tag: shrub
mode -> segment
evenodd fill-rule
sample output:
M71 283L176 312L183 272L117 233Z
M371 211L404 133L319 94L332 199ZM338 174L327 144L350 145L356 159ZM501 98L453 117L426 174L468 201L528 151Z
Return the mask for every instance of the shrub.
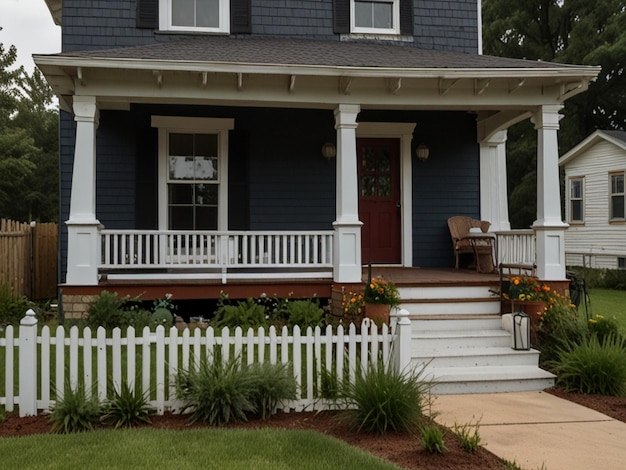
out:
M303 330L309 327L314 328L318 326L322 326L324 314L318 303L310 300L295 300L297 301L292 301L287 304L288 314L288 322L289 326L298 325Z
M140 423L151 423L150 416L155 410L149 405L147 395L141 395L124 380L120 386L120 390L115 390L114 398L104 406L101 422L108 425L114 425L115 428L125 427L127 428Z
M566 390L589 394L596 394L614 396L626 396L626 349L621 338L610 334L601 342L595 334L583 339L580 344L574 343L568 343L559 350L558 357L553 369L557 376L557 384L563 386Z
M472 426L471 423L466 424L462 425L455 424L453 428L454 433L458 436L462 448L466 451L471 452L475 452L479 447L481 443L481 440L479 432L479 422Z
M441 428L435 425L431 425L429 426L425 426L420 428L420 432L422 445L425 450L430 453L437 453L442 454L446 452L447 450L444 443L444 434Z
M354 382L343 387L348 409L343 413L356 431L374 432L382 434L389 430L400 431L413 431L418 425L420 420L424 415L424 408L426 404L426 396L430 388L430 384L422 381L419 373L409 372L404 373L398 372L392 367L384 367L381 363L377 367L373 367L364 373L357 373Z
M0 425L2 422L3 424L6 419L6 410L4 405L0 405Z
M601 344L609 336L621 337L619 330L619 325L615 317L607 318L601 315L595 315L594 317L588 320L588 324L589 332L596 335Z
M64 387L64 392L63 397L52 406L49 421L52 425L51 431L57 433L72 433L93 430L94 425L98 423L101 413L102 408L100 402L82 385L78 385L74 390L67 381Z
M167 329L171 327L173 323L173 316L171 312L167 308L163 307L157 307L151 315L150 319L151 325L154 329L158 326L163 326Z
M252 395L252 399L255 404L256 409L263 419L268 419L276 410L278 404L282 401L296 398L296 382L290 370L289 364L279 364L263 363L250 366L249 371L253 376L254 381L256 382Z
M100 327L105 328L108 332L118 327L122 329L132 326L138 330L142 329L146 326L154 327L151 317L151 313L144 309L140 308L140 301L139 297L132 297L128 296L120 298L116 292L102 291L89 306L85 321L86 325L93 329Z
M265 308L261 305L257 304L253 299L250 298L245 301L240 301L236 306L230 305L226 305L221 301L212 324L217 328L223 328L225 327L234 328L238 326L245 330L249 328L257 328L266 325Z
M10 324L15 325L23 318L29 308L31 308L31 304L26 297L15 295L9 286L4 284L0 284L0 325L6 325Z
M342 390L341 392L342 385L338 377L336 369L334 367L330 370L323 364L320 373L320 389L319 396L324 399L335 400L342 396Z
M198 369L180 370L176 383L177 395L183 402L183 410L192 409L189 423L202 422L213 425L219 425L228 423L232 421L247 421L247 413L253 413L257 410L254 398L255 388L257 384L255 376L250 373L250 368L242 364L239 359L232 358L224 362L217 354L212 361L202 358Z

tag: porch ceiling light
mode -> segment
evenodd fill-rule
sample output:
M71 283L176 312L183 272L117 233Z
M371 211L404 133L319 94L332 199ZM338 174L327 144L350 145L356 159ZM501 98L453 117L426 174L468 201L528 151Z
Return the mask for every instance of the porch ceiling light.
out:
M419 160L423 162L427 160L429 157L429 150L428 146L423 143L421 143L417 146L416 151L416 156Z
M321 149L322 156L328 161L332 158L336 157L336 148L334 144L330 142L325 142L327 143L324 143Z

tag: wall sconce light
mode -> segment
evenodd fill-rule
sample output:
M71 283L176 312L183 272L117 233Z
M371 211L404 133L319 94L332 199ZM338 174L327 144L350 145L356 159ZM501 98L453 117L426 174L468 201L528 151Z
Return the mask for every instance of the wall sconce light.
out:
M325 142L327 143L324 143L321 149L321 153L324 158L329 161L332 158L336 157L336 148L334 144L330 142Z
M419 160L423 162L427 160L429 157L429 148L423 143L421 143L417 146L416 151L416 156Z

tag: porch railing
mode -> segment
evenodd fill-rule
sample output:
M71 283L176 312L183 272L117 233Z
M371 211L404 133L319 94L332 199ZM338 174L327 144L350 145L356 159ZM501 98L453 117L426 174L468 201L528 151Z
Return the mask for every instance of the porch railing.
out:
M529 266L533 267L536 263L536 238L533 230L511 230L509 231L496 232L497 242L497 249L496 260L498 265L503 264L511 264Z
M285 231L259 232L237 231L149 231L127 230L101 230L101 256L100 269L111 271L117 270L182 269L214 270L223 273L230 269L249 270L318 270L331 272L333 264L333 231L303 232Z

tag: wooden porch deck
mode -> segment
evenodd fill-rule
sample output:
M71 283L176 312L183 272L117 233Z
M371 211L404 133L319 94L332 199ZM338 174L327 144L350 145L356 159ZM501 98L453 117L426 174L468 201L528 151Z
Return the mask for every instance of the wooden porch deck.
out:
M230 279L226 285L216 279L169 279L165 280L153 279L111 280L104 277L97 286L76 286L64 285L59 287L63 295L98 295L103 289L123 295L138 296L145 300L163 298L166 293L172 294L175 299L218 299L221 292L227 293L232 298L258 297L264 294L278 297L309 298L313 297L330 298L334 283L331 279L307 278L263 278L261 272L257 279ZM498 285L499 277L497 273L489 274L478 273L474 270L447 268L427 268L384 266L372 265L370 277L375 278L380 276L394 283L400 287L421 287L483 285L487 284ZM370 276L370 269L364 266L362 281L367 282Z

